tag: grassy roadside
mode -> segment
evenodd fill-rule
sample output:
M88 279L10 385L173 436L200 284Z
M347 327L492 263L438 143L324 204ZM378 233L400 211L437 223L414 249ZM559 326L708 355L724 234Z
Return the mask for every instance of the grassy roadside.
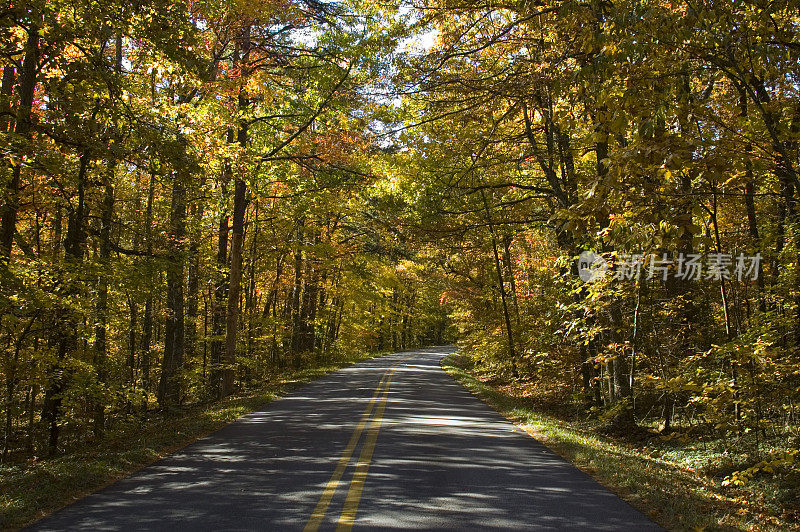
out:
M326 374L356 362L384 354L364 353L329 362L324 365L289 373L257 391L210 404L188 407L167 415L145 420L135 418L108 431L105 438L97 445L67 453L51 459L41 459L0 465L0 528L7 530L18 529L95 491L126 476L166 455L171 453L257 409L292 390Z
M536 408L530 398L512 393L483 381L472 368L469 359L456 353L445 358L442 364L443 368L474 394L552 449L616 493L665 528L672 530L800 530L800 525L787 523L778 509L771 508L752 491L724 488L719 485L719 479L704 473L702 468L692 466L688 456L679 461L674 454L667 451L668 442L661 444L660 439L636 445L597 433L579 423L561 419Z

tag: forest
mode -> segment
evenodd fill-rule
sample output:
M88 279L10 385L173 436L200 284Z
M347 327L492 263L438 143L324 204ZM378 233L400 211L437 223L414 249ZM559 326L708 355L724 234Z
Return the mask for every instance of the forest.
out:
M409 2L287 0L217 1L27 0L0 8L2 83L0 90L0 368L3 463L45 460L101 440L117 424L247 393L283 372L309 367L355 352L386 352L455 342L474 371L596 422L607 434L671 439L690 445L716 445L739 464L719 476L732 490L762 476L783 478L800 498L800 223L800 10L794 1L652 0L416 0Z

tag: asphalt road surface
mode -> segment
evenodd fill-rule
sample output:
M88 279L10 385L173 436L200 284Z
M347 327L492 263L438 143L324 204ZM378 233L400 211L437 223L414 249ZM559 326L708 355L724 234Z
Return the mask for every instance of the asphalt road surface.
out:
M450 530L661 530L643 515L505 419L468 392L441 369L440 360L451 348L431 348L365 361L322 378L248 416L33 525L35 530L354 530L421 529Z

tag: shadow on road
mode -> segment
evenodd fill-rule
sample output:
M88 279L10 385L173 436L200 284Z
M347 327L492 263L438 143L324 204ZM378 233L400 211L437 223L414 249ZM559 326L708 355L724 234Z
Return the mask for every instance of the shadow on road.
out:
M425 349L396 369L354 527L358 529L550 529L641 530L658 528L613 494L518 429L453 381L439 366L440 359L452 348ZM91 529L96 530L302 530L385 370L410 354L397 353L338 371L270 404L264 411L250 415L34 525L35 530ZM335 493L321 530L333 528L341 511L347 485ZM351 464L342 480L349 483L353 472Z

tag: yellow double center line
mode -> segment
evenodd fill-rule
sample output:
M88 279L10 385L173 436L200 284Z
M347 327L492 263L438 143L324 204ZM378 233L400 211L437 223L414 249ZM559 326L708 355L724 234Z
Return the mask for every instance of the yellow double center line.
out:
M349 441L308 522L304 528L304 532L314 532L318 530L326 514L335 493L341 482L341 478L350 463L352 456L365 428L369 422L366 439L356 465L355 471L346 496L342 512L337 524L337 531L348 531L352 529L369 467L388 398L388 394L393 374L399 365L417 354L413 354L401 360L385 371L372 397L360 419ZM375 414L370 421L374 409Z

